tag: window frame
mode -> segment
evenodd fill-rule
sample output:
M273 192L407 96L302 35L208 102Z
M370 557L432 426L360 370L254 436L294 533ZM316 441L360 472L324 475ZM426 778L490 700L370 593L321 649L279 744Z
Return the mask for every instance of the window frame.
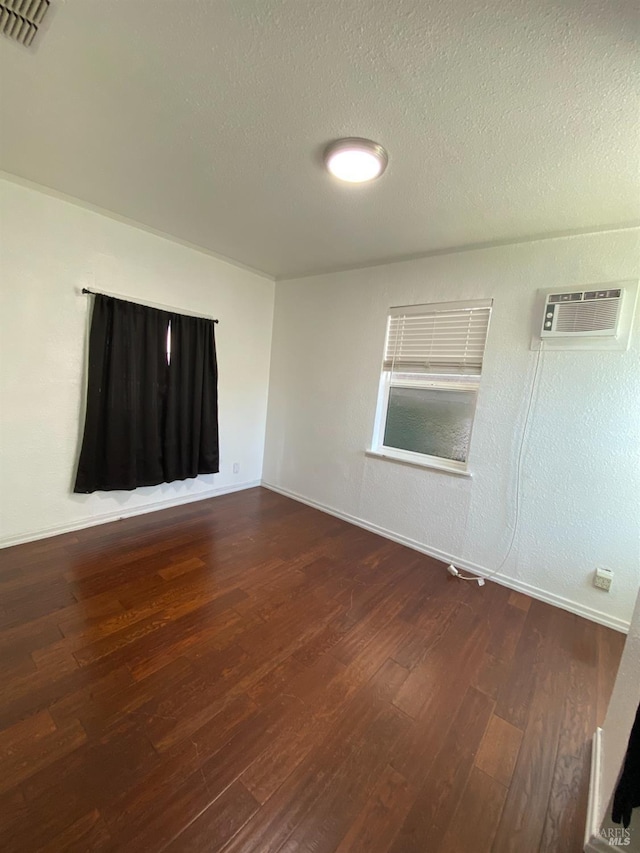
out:
M460 374L461 381L452 381L446 377L454 374L423 373L424 379L392 381L393 371L385 368L384 357L386 353L391 319L395 309L391 309L387 316L387 327L385 337L385 348L379 383L371 447L366 451L366 455L424 468L429 468L464 476L470 477L469 460L482 375L482 367L477 374ZM474 393L473 410L470 426L466 461L461 461L397 448L384 444L389 398L392 387L419 388L448 391ZM483 351L484 356L491 317L493 300L476 300L451 303L431 303L420 306L407 306L408 310L415 314L419 313L419 308L426 309L442 306L449 309L466 310L485 307L489 309L487 328ZM438 375L442 375L442 379L438 380Z

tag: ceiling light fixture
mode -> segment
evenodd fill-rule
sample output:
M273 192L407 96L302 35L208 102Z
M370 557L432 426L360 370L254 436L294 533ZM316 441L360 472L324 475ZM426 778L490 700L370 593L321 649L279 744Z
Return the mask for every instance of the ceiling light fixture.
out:
M388 155L384 148L377 143L367 139L359 138L343 138L330 143L324 151L324 160L327 170L334 176L343 181L353 183L360 183L369 181L378 177L385 171L388 161Z

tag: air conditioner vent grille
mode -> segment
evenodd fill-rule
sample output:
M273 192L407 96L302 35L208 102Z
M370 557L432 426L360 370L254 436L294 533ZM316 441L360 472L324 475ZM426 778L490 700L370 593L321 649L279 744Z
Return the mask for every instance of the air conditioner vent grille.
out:
M563 303L557 306L558 313L555 329L557 334L568 334L594 331L615 330L620 299L603 299L587 303Z
M31 45L50 4L50 0L4 0L0 5L0 30L5 36L26 46Z

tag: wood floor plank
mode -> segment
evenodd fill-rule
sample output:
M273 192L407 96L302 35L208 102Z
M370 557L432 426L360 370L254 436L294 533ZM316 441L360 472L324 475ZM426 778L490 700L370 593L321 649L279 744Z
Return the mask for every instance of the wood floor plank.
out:
M93 853L110 849L112 845L112 839L98 811L94 809L69 826L59 835L54 838L51 842L40 848L39 853L58 853L63 850L67 853L85 853L89 851Z
M508 602L509 604L526 612L529 609L532 599L528 596L522 593L515 591L511 591L509 595Z
M160 796L157 801L152 799L144 813L137 812L135 816L136 820L123 821L120 834L117 834L115 827L108 823L109 827L116 841L116 850L128 853L161 853L194 821L207 809L213 800L200 771L190 774L180 785L173 787L169 796Z
M494 703L485 695L470 686L448 733L441 745L430 768L428 777L423 784L391 848L391 853L403 853L408 850L417 851L447 849L441 846L443 837L453 815L458 797L451 794L455 791L459 795L466 785L476 753L492 713Z
M511 664L509 677L499 693L496 708L496 714L519 729L525 730L532 698L536 688L537 678L542 677L545 666L545 639L548 635L553 616L552 609L539 602L533 602L528 612Z
M62 577L55 577L45 583L32 583L27 575L23 585L10 590L3 591L1 595L3 613L0 617L0 630L6 630L19 626L24 623L50 614L54 614L68 606L77 603L71 586Z
M475 766L507 788L509 787L521 744L523 733L510 724L493 714L486 731L475 760Z
M507 603L499 612L500 616L495 622L497 629L493 632L487 645L486 652L499 660L508 662L512 660L517 648L523 629L528 609L522 609Z
M439 849L446 853L491 853L494 838L507 793L507 789L492 777L487 775L476 766L471 771L469 779L447 829L439 844Z
M45 710L14 724L0 732L0 761L9 759L19 751L26 749L36 741L55 732L57 727L49 711Z
M207 676L201 669L197 678L189 676L183 680L177 691L171 687L165 690L159 690L155 696L137 711L147 718L147 733L157 751L163 752L191 735L219 713L228 703L228 685L234 680L236 673L246 671L249 660L248 655L236 645L207 658Z
M510 662L501 660L485 651L472 679L473 686L492 698L496 701L500 692L504 689L509 677Z
M9 656L16 657L28 655L32 652L57 642L63 636L56 623L56 619L51 617L46 618L22 623L12 629L0 631L0 658L4 661L8 660Z
M101 738L90 738L67 754L55 756L27 779L22 786L27 802L49 814L54 810L58 801L67 798L69 802L75 801L84 813L95 807L102 809L103 805L110 802L125 787L149 772L157 762L157 756L145 734L144 727L138 719L130 718Z
M558 611L543 621L548 629L543 642L537 647L538 663L535 674L530 674L534 683L527 722L517 760L494 843L494 853L516 853L523 850L538 850L541 843L558 755L558 745L568 687L567 680L568 660L559 644L554 644L553 639L557 634L556 627L565 615ZM549 654L550 646L554 646L554 657ZM528 613L534 613L535 601Z
M622 649L624 636L490 582L481 589L451 577L438 561L265 489L256 488L0 551L0 849L5 853L45 851L223 851L229 853L448 853L452 851L554 853L580 850L586 805L590 737L604 713Z
M176 562L172 562L169 566L159 569L158 573L164 580L171 580L182 575L194 570L203 568L205 564L201 559L192 557L187 559Z
M99 665L81 670L83 674L87 671L87 676L81 684L81 690L67 693L70 704L65 706L65 714L69 717L75 714L91 737L105 738L129 719L146 719L149 706L154 706L166 693L179 691L196 680L197 676L194 668L186 658L180 657L140 681L126 677L127 668L119 666L115 669L108 669L102 660ZM58 713L62 703L57 701L50 706L53 714Z
M404 778L388 764L378 777L374 788L364 807L353 821L348 831L337 848L335 853L385 853L390 847L416 797L416 793Z
M539 848L540 853L555 853L559 848L565 853L583 853L583 839L572 837L571 826L586 826L589 782L589 760L590 754L587 749L584 756L580 757L559 753L555 767L549 797L549 801Z
M298 683L292 686L293 693L302 700L294 709L286 724L280 726L262 753L247 769L241 777L245 785L261 803L265 802L289 776L319 742L327 736L349 697L361 682L352 679L349 669L341 669L331 681L316 680L313 690L301 690ZM395 695L409 673L393 661L388 658L373 676L360 687L375 702L386 702Z
M64 729L55 729L36 738L27 740L22 749L12 750L0 758L0 793L4 793L19 785L42 768L46 767L59 758L67 755L86 742L87 736L85 731L79 722L74 722Z
M27 822L29 813L29 807L22 791L18 788L15 788L0 796L0 838L3 842L3 850L6 846L13 827L19 827Z
M320 797L328 796L338 774L343 771L344 762L359 752L370 738L370 728L383 709L387 708L394 691L392 682L383 681L383 689L374 691L360 690L355 693L347 704L341 707L335 723L305 761L298 764L294 771L229 845L229 850L240 853L276 853L310 812L315 812L315 804ZM392 667L391 672L397 671Z
M220 714L193 733L188 742L183 741L160 756L147 773L128 784L122 784L117 796L102 807L102 813L114 837L125 839L134 837L149 843L148 838L153 834L149 829L152 824L163 834L163 838L172 838L171 832L178 834L186 824L175 810L176 792L185 787L185 795L190 803L195 788L198 803L211 801L211 795L207 789L202 771L203 765L220 751L246 723L250 719L258 716L258 708L247 697L241 696Z
M217 853L238 831L259 808L259 804L244 787L241 782L235 782L218 798L205 809L166 849L168 853L198 853L205 850L209 853Z
M463 672L451 673L450 659L452 643L464 660L474 663L481 657L488 633L486 624L465 607L459 606L451 620L447 622L447 628L430 649L423 662L411 672L395 701L396 706L410 716L417 719L425 707L436 698L436 694L442 684L462 683L461 696L467 690L467 666ZM476 669L473 665L468 669ZM472 673L468 671L469 679Z
M571 626L570 639L573 648L568 663L568 687L559 735L558 752L540 849L540 853L553 853L561 844L565 844L567 853L580 853L582 845L579 839L567 842L571 837L570 827L574 825L586 825L591 756L591 742L596 726L598 683L591 675L597 662L597 626L575 617Z
M387 753L410 723L392 707L388 706L383 708L365 732L364 737L355 744L340 763L329 787L325 787L313 806L298 824L281 849L282 853L296 853L300 850L313 849L315 853L333 853L371 794L376 780L385 767Z

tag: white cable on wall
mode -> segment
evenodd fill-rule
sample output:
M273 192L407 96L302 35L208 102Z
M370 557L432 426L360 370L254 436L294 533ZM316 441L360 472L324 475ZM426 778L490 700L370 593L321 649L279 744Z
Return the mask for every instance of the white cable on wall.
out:
M541 340L536 359L534 373L531 385L528 403L518 452L516 468L515 513L510 541L506 552L499 566L488 574L481 577L465 576L460 574L456 567L452 563L448 568L449 573L463 580L476 581L481 587L487 578L491 578L500 572L511 554L519 526L520 514L520 503L521 473L523 454L529 428L530 418L537 389L539 370L541 363L541 356L545 342Z

